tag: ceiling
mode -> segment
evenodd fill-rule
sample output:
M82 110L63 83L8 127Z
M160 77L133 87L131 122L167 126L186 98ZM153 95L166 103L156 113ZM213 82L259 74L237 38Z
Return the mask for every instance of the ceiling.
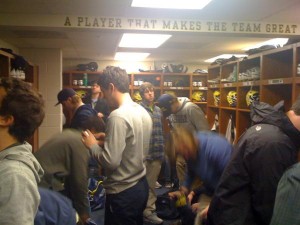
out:
M26 17L34 15L37 21L44 15L65 16L69 15L84 16L118 17L131 18L160 18L185 20L216 21L252 21L274 23L289 23L300 24L300 0L294 0L225 0L214 0L202 10L186 10L152 9L134 8L130 7L131 0L33 0L0 0L0 16L7 18L6 24L0 21L0 39L18 48L58 48L62 49L64 59L89 60L97 61L106 60L113 60L116 51L125 51L129 49L117 48L124 30L112 29L92 29L43 26L31 26L26 23ZM227 33L191 32L181 32L149 31L145 33L165 33L172 34L171 38L158 49L147 49L151 53L147 60L154 61L189 63L198 63L203 64L203 60L225 53L245 53L241 49L250 44L268 40L272 36ZM24 22L19 25L12 21L24 14ZM137 51L145 51L144 49L133 49ZM136 32L132 30L127 32Z

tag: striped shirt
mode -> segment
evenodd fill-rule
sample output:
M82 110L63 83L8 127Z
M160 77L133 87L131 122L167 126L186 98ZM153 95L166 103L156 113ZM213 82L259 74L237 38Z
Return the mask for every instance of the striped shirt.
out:
M155 106L151 108L144 103L142 102L139 104L145 108L151 117L153 122L153 128L150 143L148 155L146 156L146 160L157 160L155 159L163 160L164 156L164 142L162 124L162 113L159 107Z

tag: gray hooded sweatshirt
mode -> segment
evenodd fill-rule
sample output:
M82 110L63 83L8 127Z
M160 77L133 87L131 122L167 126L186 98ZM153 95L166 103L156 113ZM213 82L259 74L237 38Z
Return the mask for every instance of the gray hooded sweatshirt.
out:
M42 168L33 155L31 145L26 142L25 143L12 145L0 152L0 224L11 225L34 225L34 220L40 200L37 184L43 174Z

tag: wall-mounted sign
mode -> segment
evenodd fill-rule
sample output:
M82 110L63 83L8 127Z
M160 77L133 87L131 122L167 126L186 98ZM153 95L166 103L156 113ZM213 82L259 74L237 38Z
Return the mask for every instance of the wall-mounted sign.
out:
M296 24L270 23L252 22L245 22L211 21L186 20L166 19L157 19L129 18L107 17L98 17L66 16L63 25L65 27L95 28L108 29L144 30L167 31L190 32L203 32L226 33L265 34L286 34L291 35L300 34L299 26Z
M226 33L231 34L240 34L267 35L265 34L287 36L295 35L300 35L300 25L295 23L256 22L236 21L210 21L177 19L159 18L133 18L90 16L60 15L49 15L15 14L13 16L13 20L11 14L0 14L0 26L18 26L41 27L64 28L75 28L98 29L130 30L160 31L173 32L189 32L218 33L222 34Z

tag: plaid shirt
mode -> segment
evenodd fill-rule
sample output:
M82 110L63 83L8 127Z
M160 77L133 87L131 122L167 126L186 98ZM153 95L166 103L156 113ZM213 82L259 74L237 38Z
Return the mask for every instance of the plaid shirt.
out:
M153 122L153 128L151 137L150 142L148 155L146 156L146 160L154 160L158 159L163 160L164 156L164 142L163 138L162 119L162 113L159 107L155 106L154 107L153 109L146 105L145 103L141 102L141 106L143 106L147 111L151 117Z

